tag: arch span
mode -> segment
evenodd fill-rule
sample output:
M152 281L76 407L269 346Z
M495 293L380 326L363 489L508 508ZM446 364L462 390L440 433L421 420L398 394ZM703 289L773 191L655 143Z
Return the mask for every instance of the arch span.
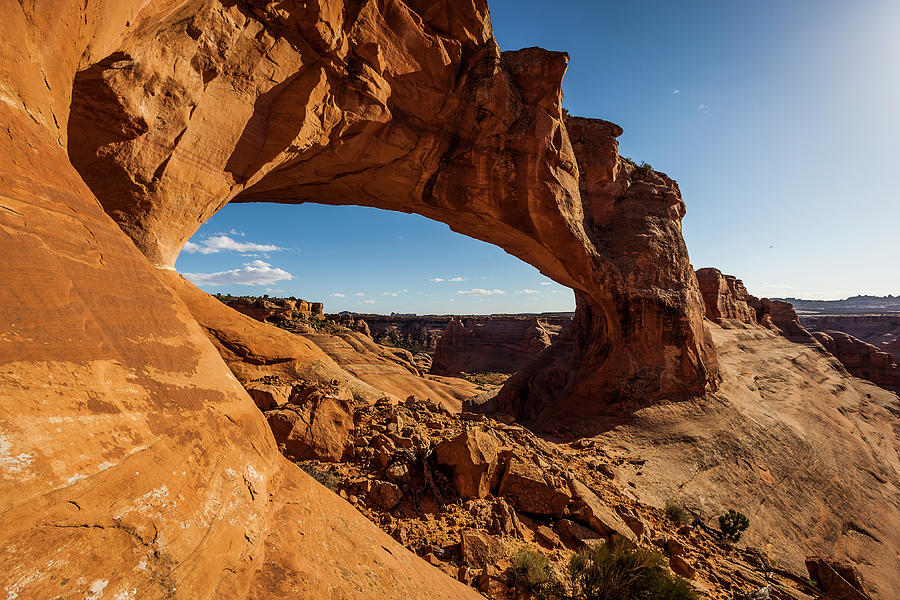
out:
M355 204L419 214L446 223L455 231L497 245L577 292L576 320L567 335L507 383L498 399L501 408L521 417L562 414L584 417L601 412L612 401L672 398L701 394L715 384L716 354L702 320L702 304L680 230L684 207L677 184L663 174L639 169L618 157L616 138L622 130L606 121L563 117L560 91L568 55L535 48L501 53L492 36L486 3L389 2L281 3L278 8L254 2L195 3L152 20L123 38L118 48L76 75L67 136L70 158L106 210L154 265L170 268L182 246L205 220L228 202Z

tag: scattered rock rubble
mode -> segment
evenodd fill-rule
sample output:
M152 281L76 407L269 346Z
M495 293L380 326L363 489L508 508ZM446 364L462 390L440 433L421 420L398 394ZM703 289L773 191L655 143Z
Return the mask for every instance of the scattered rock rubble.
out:
M439 569L478 589L490 599L516 598L515 591L507 587L505 573L512 555L523 546L544 554L561 577L570 556L579 549L621 538L633 544L652 545L667 556L673 572L690 580L703 598L720 599L763 597L800 600L816 597L818 592L803 576L778 570L761 551L728 544L700 519L688 526L668 519L662 510L636 502L615 480L616 469L629 460L589 439L575 439L564 443L542 439L504 415L451 414L440 403L410 395L404 403L393 404L386 398L371 404L355 400L336 385L318 386L305 382L289 383L268 378L249 384L250 394L265 413L283 454L307 468L328 473L336 492L386 532Z

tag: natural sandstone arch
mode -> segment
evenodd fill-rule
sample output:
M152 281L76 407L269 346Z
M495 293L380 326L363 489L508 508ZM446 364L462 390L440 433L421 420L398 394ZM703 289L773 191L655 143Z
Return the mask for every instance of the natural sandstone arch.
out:
M67 144L73 162L105 208L154 265L168 268L198 226L227 202L260 202L354 204L419 214L448 224L453 230L499 246L577 292L577 319L568 336L508 384L499 401L504 410L529 418L545 413L592 416L619 399L644 401L701 394L715 382L715 353L702 321L702 306L680 231L683 204L676 184L661 174L640 172L617 156L617 126L601 121L562 118L561 84L568 56L535 48L501 53L492 37L485 3L388 2L330 2L306 10L299 4L195 3L128 35L116 50L77 74Z
M226 202L281 191L300 201L298 182L317 195L327 182L335 196L342 187L325 168L329 157L356 169L340 173L345 189L378 197L386 208L439 213L467 232L501 245L579 292L581 328L555 363L570 384L553 404L538 369L529 399L533 406L589 412L612 393L683 394L702 391L714 370L692 285L677 268L687 261L683 249L646 236L651 254L610 254L622 217L611 206L649 199L654 212L634 214L647 231L677 232L680 201L662 176L582 176L580 187L609 193L582 205L575 162L559 112L558 90L565 57L533 50L501 56L494 43L484 2L191 0L0 2L5 36L0 45L0 123L4 124L0 154L0 401L0 587L8 596L160 598L404 597L473 598L475 592L438 573L282 459L261 416L183 302L166 282L164 268L200 222ZM463 188L475 183L491 189L471 199ZM299 163L318 156L323 163L310 163L299 181ZM674 250L655 264L657 245ZM366 171L381 189L359 184ZM599 389L598 404L577 406ZM631 171L615 159L611 174ZM649 320L671 312L663 327ZM398 181L408 193L396 199ZM646 317L646 334L634 319Z

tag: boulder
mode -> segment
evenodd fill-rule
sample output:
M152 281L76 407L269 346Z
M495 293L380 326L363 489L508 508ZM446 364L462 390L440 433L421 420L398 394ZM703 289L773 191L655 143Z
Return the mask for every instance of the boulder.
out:
M690 579L694 577L696 570L680 555L674 555L669 557L669 563L672 570L677 574L685 578Z
M553 549L559 547L561 543L560 537L551 529L545 525L540 525L535 530L535 537L538 542L548 548Z
M501 444L494 435L476 429L468 429L457 436L436 445L434 451L438 464L449 470L451 480L461 498L482 498L487 496L495 485L499 474L498 467L498 460Z
M632 542L636 541L635 534L620 516L583 483L575 478L569 478L569 485L572 496L573 505L569 510L573 518L584 523L598 533L609 536L618 536Z
M472 529L462 530L460 537L460 542L461 561L466 567L483 569L489 566L494 565L502 554L502 549L496 538L483 532Z
M527 513L559 517L563 515L566 507L570 500L570 492L562 486L558 486L547 477L542 469L530 462L513 457L508 462L499 485L498 494L507 499L517 510Z
M873 600L868 591L857 568L847 561L821 557L808 557L805 562L810 579L816 581L819 587L827 596L831 600Z
M374 481L371 486L368 497L370 502L386 510L390 510L397 506L402 498L403 494L399 487L393 483L385 481Z
M352 409L347 401L334 398L324 397L305 406L289 405L282 409L271 410L265 414L277 442L284 445L288 454L298 459L312 458L328 462L339 462L353 447L353 433L355 429Z
M601 544L606 543L605 537L593 530L569 519L561 519L557 522L556 529L561 541L570 549L576 550Z
M259 382L251 382L245 385L250 396L261 410L266 411L282 406L288 402L292 391L292 386L287 384L271 384Z

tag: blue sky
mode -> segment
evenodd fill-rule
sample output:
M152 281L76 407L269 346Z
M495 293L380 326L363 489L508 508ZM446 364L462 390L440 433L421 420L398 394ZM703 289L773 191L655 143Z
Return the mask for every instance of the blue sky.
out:
M713 266L743 278L752 294L836 299L859 293L900 294L898 259L900 211L896 180L900 158L900 1L891 0L829 1L788 0L741 3L707 1L623 3L557 0L551 9L536 0L491 1L495 34L503 50L537 46L571 53L563 104L572 114L608 119L624 127L619 153L649 163L678 180L689 209L683 227L694 267ZM249 294L283 294L324 301L328 311L447 313L474 313L572 310L573 294L497 248L460 235L421 217L358 207L230 205L203 226L175 265L183 273L191 273L204 290Z

